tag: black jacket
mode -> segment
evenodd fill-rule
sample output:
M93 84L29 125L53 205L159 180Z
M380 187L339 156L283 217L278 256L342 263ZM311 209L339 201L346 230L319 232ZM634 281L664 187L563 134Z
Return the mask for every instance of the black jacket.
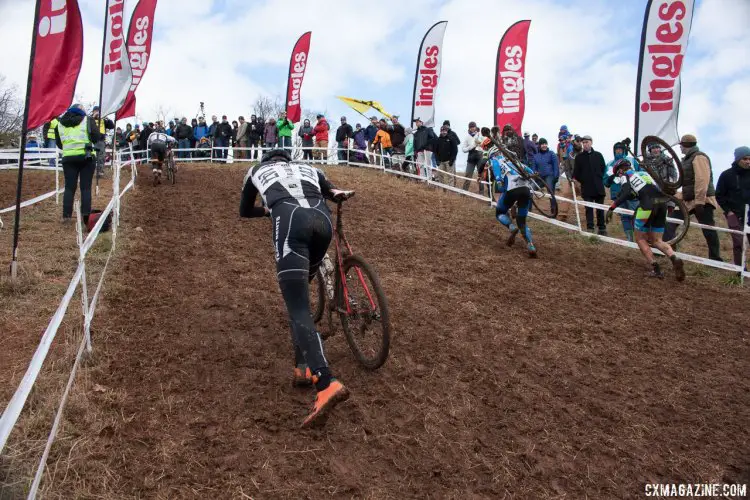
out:
M601 153L592 149L589 153L583 151L577 155L574 161L574 179L581 183L582 193L582 197L602 197L606 194L603 182L603 178L606 167L605 161Z
M339 126L336 132L335 138L336 142L343 142L353 137L353 131L352 126L346 123L340 126Z
M388 132L390 133L391 137L392 144L394 148L401 148L404 144L405 138L406 136L404 127L400 124L397 124L389 127Z
M445 136L440 136L436 139L435 146L435 153L438 162L446 162L444 161L454 162L457 156L458 146L451 137L450 132Z
M59 123L65 127L71 127L80 125L84 118L88 120L89 139L93 144L103 139L96 122L93 118L87 116L75 114L68 111L59 118ZM55 138L58 149L64 149L59 134L59 132L56 128L55 133Z
M225 122L220 122L216 127L214 133L214 138L230 138L233 132L231 124L229 122L223 123Z
M716 199L724 213L733 212L743 221L744 217L745 205L750 204L750 170L741 168L736 162L732 164L731 168L721 173L719 177L716 189Z
M174 134L175 139L180 140L193 138L193 128L189 125L180 123L179 125L175 127Z
M422 125L414 133L414 138L413 145L415 153L426 150L433 151L435 142L437 138L433 129Z
M260 120L259 121L256 116L256 121L251 120L248 124L248 137L251 142L256 143L261 139L263 133L264 127L264 122Z
M147 149L148 139L150 135L154 132L153 128L147 126L143 128L139 138L140 146L140 148L144 150Z

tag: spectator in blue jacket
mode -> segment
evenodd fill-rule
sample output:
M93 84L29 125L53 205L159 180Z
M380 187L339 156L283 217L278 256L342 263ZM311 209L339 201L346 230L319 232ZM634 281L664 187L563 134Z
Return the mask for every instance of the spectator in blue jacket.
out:
M367 126L365 130L365 138L367 142L368 146L368 151L370 151L369 160L370 158L370 163L374 163L375 159L372 153L374 151L372 143L376 136L379 129L379 124L376 116L372 116L370 119L371 124Z
M523 142L524 148L526 155L526 164L530 166L533 162L533 157L538 151L538 147L537 143L530 138L530 134L527 132L525 132Z
M209 129L207 125L204 117L200 117L197 125L194 129L194 134L195 140L199 143L201 139L209 135Z
M549 149L548 142L544 137L539 140L539 151L531 156L531 167L544 181L550 192L554 192L556 186L560 176L559 165L557 154ZM555 211L556 200L550 200L551 210Z
M628 180L624 177L615 177L613 174L613 167L614 163L623 158L629 160L634 170L639 171L639 165L635 158L627 155L627 149L623 143L617 142L613 147L614 159L607 164L603 177L604 186L610 189L610 199L616 200L621 190L621 185ZM634 220L632 215L618 214L628 241L634 241ZM635 211L638 206L638 199L632 199L627 201L620 207Z

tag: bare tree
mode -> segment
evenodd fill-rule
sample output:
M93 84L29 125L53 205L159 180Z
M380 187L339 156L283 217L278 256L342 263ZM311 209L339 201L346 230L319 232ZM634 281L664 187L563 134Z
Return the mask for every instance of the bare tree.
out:
M17 86L6 83L6 77L0 74L0 138L6 144L16 141L21 133L23 118L23 104L19 95L19 91Z
M266 120L272 117L274 118L278 117L281 112L285 110L284 102L280 96L278 95L273 97L265 96L259 96L254 103L252 107L253 109L253 113L259 118Z
M156 121L160 121L166 125L171 120L175 117L175 111L170 107L166 107L160 104L156 109L154 113L156 116Z

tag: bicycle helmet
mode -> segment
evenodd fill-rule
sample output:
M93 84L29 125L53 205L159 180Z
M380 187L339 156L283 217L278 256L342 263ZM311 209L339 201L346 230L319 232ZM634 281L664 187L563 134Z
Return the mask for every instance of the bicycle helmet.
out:
M261 159L261 162L265 162L269 161L273 159L283 160L287 162L291 162L292 158L291 154L285 149L273 149L265 153L264 153Z
M614 163L613 168L613 172L616 176L620 171L625 171L630 169L632 165L630 161L626 158L622 158Z

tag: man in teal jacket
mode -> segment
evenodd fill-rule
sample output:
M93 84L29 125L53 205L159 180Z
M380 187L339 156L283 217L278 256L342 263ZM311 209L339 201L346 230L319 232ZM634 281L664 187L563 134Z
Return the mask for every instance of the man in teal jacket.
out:
M607 164L603 177L604 182L604 186L610 189L610 196L611 200L616 200L621 190L621 184L626 177L615 177L613 174L613 165L619 160L624 158L628 160L632 166L632 170L636 171L640 171L638 162L632 157L627 155L625 145L620 142L616 142L613 147L614 159ZM634 242L634 220L632 215L618 214L628 241ZM635 211L638 206L638 199L631 199L623 202L623 208Z
M282 111L277 122L279 142L279 148L284 149L291 153L292 143L292 132L295 124L288 120L286 112Z

